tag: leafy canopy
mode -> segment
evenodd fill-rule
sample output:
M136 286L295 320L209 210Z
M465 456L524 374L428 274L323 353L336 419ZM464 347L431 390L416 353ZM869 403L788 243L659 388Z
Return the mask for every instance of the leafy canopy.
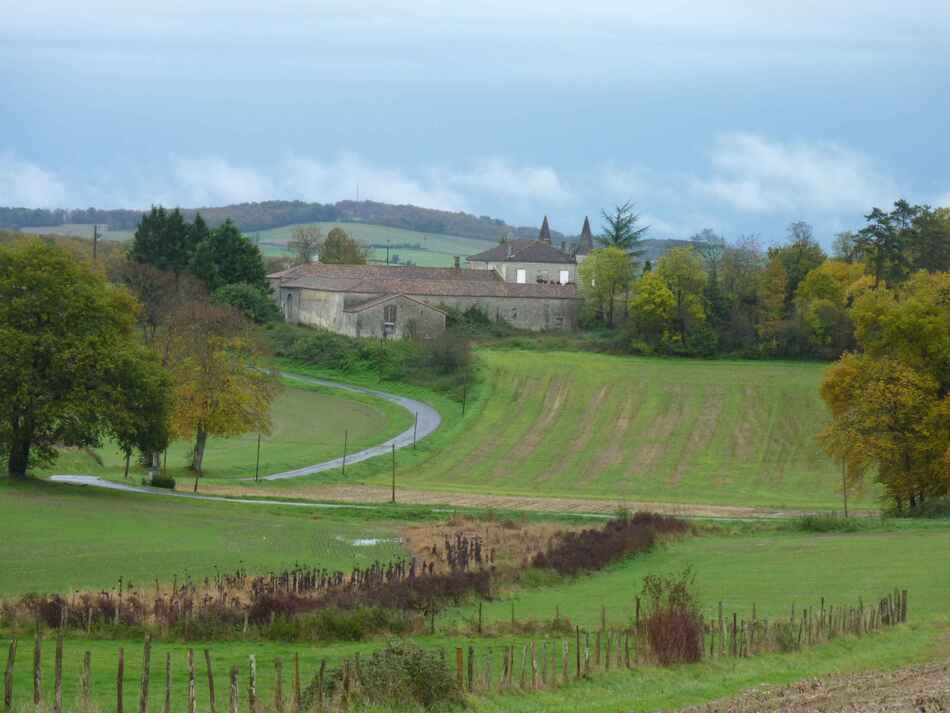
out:
M132 335L138 306L125 289L107 284L104 279L60 249L37 242L29 242L12 248L0 247L0 449L7 457L9 474L23 478L31 465L53 462L57 446L98 447L103 436L115 435L123 445L163 448L166 439L165 428L167 382L157 362Z

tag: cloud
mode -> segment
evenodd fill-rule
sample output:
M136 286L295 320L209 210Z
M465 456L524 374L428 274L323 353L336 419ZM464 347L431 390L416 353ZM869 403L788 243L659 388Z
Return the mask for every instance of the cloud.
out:
M266 200L280 197L277 187L266 177L251 169L237 166L224 159L216 157L182 158L177 156L173 160L173 171L172 182L178 195L185 197L187 205L206 206Z
M408 176L401 171L376 165L352 153L343 153L333 161L323 162L307 158L291 158L283 160L278 167L279 182L284 190L282 196L291 196L310 201L327 202L355 198L358 185L360 198L389 203L414 205L447 210L462 210L466 204L463 195L449 186Z
M5 205L32 208L49 208L61 206L69 202L66 185L57 175L32 163L18 160L11 155L0 154L0 197Z
M477 160L467 169L449 175L446 180L462 189L479 193L517 200L539 201L551 204L565 204L574 200L574 195L555 169L548 166L517 166L502 158L495 157Z
M839 144L830 142L780 142L753 133L731 133L719 136L709 154L713 175L693 178L688 183L694 195L726 204L741 213L777 214L866 210L869 206L886 203L899 194L895 182L880 172L868 156Z

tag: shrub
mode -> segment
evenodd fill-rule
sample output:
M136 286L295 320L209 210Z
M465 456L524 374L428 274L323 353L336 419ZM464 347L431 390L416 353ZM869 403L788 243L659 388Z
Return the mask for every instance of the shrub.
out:
M606 523L602 528L560 533L545 552L538 553L532 560L532 565L541 568L551 568L562 574L574 575L584 570L597 570L630 555L647 552L653 548L658 534L683 534L689 530L689 525L684 521L671 517L649 513L639 512L631 517L625 511L621 517Z
M645 628L650 649L660 665L667 666L679 663L700 662L703 651L703 621L698 602L693 590L695 582L692 572L688 569L681 574L665 576L649 575L644 580L643 592L647 605Z
M831 514L804 515L794 521L794 528L806 532L824 533L837 532L855 532L865 530L875 526L877 521L865 518L846 518Z
M887 514L898 517L923 518L935 519L944 518L950 518L950 496L944 496L945 497L929 498L911 507L900 511L895 510Z
M174 478L165 474L156 473L149 480L148 484L149 486L174 490L176 486L176 482Z
M280 321L282 317L280 309L267 293L259 287L243 283L223 285L213 292L213 300L218 303L232 306L239 310L249 319L258 324Z
M391 643L384 649L376 652L361 664L361 683L363 694L367 701L386 705L412 703L428 708L463 703L463 697L453 672L441 657L432 652L427 652L409 643Z

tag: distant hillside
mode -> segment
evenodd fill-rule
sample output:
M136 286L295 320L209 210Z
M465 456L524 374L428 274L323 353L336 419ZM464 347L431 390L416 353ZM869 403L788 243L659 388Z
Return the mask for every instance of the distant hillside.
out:
M190 208L182 210L189 220L199 211L210 225L215 226L229 217L246 232L262 231L294 224L319 222L366 223L432 234L441 234L494 242L509 234L515 237L537 237L538 227L512 227L501 220L489 217L403 205L393 205L369 201L347 201L330 204L309 203L298 201L271 201L215 207ZM134 230L143 211L119 209L107 210L92 208L80 210L8 208L0 207L0 228L17 229L83 224L97 224L106 226L113 231ZM566 240L565 235L552 230L554 241Z

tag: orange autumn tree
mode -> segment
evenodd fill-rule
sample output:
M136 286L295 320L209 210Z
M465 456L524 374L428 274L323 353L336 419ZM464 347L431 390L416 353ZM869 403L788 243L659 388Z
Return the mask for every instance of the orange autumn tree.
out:
M174 405L171 422L172 434L178 439L195 438L191 469L195 470L195 492L203 469L205 448L209 437L228 437L250 432L271 433L270 406L278 390L276 375L264 366L265 353L258 341L253 327L234 309L202 302L189 302L176 311L169 327L169 367L174 385Z
M899 511L921 505L925 501L950 494L950 273L918 273L897 289L884 286L864 292L855 301L851 314L860 352L845 355L827 371L820 393L831 411L832 420L819 437L827 453L843 464L850 483L859 482L872 470Z

